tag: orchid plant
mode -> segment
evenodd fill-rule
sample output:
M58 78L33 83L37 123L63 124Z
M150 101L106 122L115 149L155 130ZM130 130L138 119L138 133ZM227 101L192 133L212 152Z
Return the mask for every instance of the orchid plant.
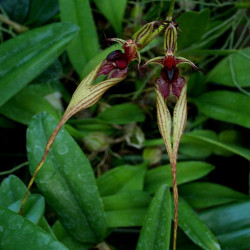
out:
M178 194L176 174L176 168L179 143L185 127L187 116L187 88L185 79L179 73L178 65L183 64L188 64L193 68L197 70L204 71L186 58L175 56L177 49L177 34L179 29L172 16L175 1L171 1L168 17L165 21L154 21L146 24L133 35L131 40L124 40L117 38L107 39L111 42L117 42L121 44L123 51L119 50L115 50L108 55L105 60L99 63L90 74L83 79L75 91L67 108L61 119L48 140L43 156L36 169L30 181L24 198L22 202L20 212L21 214L30 189L49 152L58 133L67 120L81 110L88 108L97 102L108 89L125 79L128 73L130 63L135 60L138 62L138 70L141 71L146 68L150 64L158 64L162 66L161 75L155 82L155 87L158 125L161 134L163 138L170 161L172 173L173 187L173 194L175 207L174 224L174 244L173 248L176 249L177 230L178 222ZM165 55L158 57L152 59L140 66L141 61L140 50L149 44L149 43L164 30L164 47ZM168 100L174 98L175 105L172 116L168 106ZM106 80L94 84L100 75L106 75ZM170 139L173 134L173 140Z

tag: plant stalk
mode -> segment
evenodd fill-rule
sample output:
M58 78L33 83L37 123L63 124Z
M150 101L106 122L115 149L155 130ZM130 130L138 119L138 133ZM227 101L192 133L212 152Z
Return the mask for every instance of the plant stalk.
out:
M175 2L175 0L171 0L168 13L166 20L168 21L172 21L173 14Z

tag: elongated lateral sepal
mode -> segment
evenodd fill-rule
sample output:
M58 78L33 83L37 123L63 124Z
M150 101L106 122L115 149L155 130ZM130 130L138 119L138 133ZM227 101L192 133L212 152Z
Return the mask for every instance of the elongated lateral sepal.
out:
M177 65L186 63L188 64L193 68L200 71L204 74L206 74L206 72L202 69L195 65L194 63L187 59L183 57L176 57L176 59Z
M21 205L20 212L22 214L24 205L28 195L30 189L33 183L36 176L43 165L56 137L59 132L61 128L67 121L71 117L76 113L91 106L97 102L108 89L126 78L127 74L127 69L125 69L124 73L119 77L110 78L97 84L92 84L98 75L98 71L102 68L103 62L102 62L88 75L83 79L74 93L70 102L63 116L51 135L46 145L43 157L36 168L30 181L24 198Z

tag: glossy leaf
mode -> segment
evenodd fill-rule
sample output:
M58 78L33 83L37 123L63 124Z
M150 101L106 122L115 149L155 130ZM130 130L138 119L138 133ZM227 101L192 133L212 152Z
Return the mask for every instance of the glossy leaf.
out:
M71 41L78 31L78 27L75 25L67 23L54 23L25 33L7 41L0 45L0 55L1 53L0 62L1 67L0 70L0 105L2 105L18 92L56 60L57 57L61 54Z
M91 60L99 51L99 45L97 33L90 6L89 0L74 0L70 1L66 0L59 0L60 7L61 21L77 24L80 27L80 31L77 36L70 45L67 49L71 63L79 75L81 74L87 62Z
M250 98L244 94L227 91L212 91L214 92L209 92L199 97L194 99L196 105L198 106L199 110L207 116L214 119L239 125L243 126L250 129Z
M10 19L14 20L14 21L22 23L27 15L29 10L29 0L11 0L13 1L5 0L0 0L0 4L3 8L5 12L6 12Z
M118 210L106 211L106 212L108 227L112 228L119 227L127 227L142 226L145 217L146 211L147 213L147 208L135 208L131 209L126 209Z
M9 209L14 212L18 213L21 205L22 200L27 189L23 182L17 177L13 175L10 175L2 181L0 188L0 205ZM45 207L45 203L44 199L41 195L33 194L34 195L29 195L26 203L24 208L23 215L29 220L35 224L39 224L38 223L41 219L44 213Z
M216 208L212 208L205 211L200 214L200 218L213 230L223 249L248 249L250 246L250 240L249 242L250 234L250 212L249 214L250 206L250 201L245 201L247 202L242 202L230 204L225 206L221 206Z
M60 249L65 250L69 249L58 241L54 239L51 235L47 233L42 229L23 217L15 213L4 207L0 206L0 223L1 227L0 234L0 249L16 249L18 245L18 249L25 249L29 250L33 249L50 250L55 250Z
M219 139L214 131L210 130L194 130L194 131L187 133L183 134L181 141L181 146L180 150L182 150L182 144L184 147L184 154L186 151L185 147L190 147L186 153L195 154L195 150L200 150L200 152L197 152L197 155L201 154L204 158L205 157L209 155L215 151L215 152L222 151L222 150L229 153L233 153L243 157L249 160L250 160L250 151L247 149L242 147L235 144L227 143L227 144ZM147 140L144 142L144 146L152 146L163 145L164 143L162 139L155 139L151 140Z
M72 236L82 242L98 242L103 238L106 231L106 224L102 204L98 192L93 172L89 163L86 157L78 146L68 134L65 130L61 130L43 167L36 178L36 184L44 195L47 201L57 213L62 223ZM33 172L42 157L45 145L49 137L57 123L51 116L41 113L33 118L29 126L27 134L27 146L31 172Z
M177 20L178 23L180 23L180 29L183 31L179 33L178 39L178 50L184 49L185 48L200 40L203 34L205 33L206 29L209 19L210 12L207 8L201 12L197 12L193 11L184 12Z
M193 208L197 209L201 209L209 207L223 204L228 203L234 201L245 200L249 198L248 196L234 190L225 186L207 182L198 182L194 183L190 183L183 185L179 187L180 194Z
M41 96L39 92L35 91L35 89L31 86L27 86L16 95L7 101L4 105L0 107L0 113L11 119L16 121L27 125L35 114L45 111L57 118L61 117L60 116L59 114L60 112L53 107L46 99Z
M184 199L180 197L179 202L179 219L178 224L179 226L186 234L192 241L204 249L210 250L221 249L219 244L213 234L203 221L201 220L200 219L196 213L188 204Z
M119 210L122 209L143 208L146 208L149 204L151 200L151 196L148 193L140 191L129 191L125 192L125 191L113 195L102 197L102 199L104 206L105 211Z
M101 196L106 196L127 191L132 191L136 190L141 192L143 188L144 178L146 171L147 164L145 163L141 163L143 164L132 166L128 165L116 167L115 168L110 170L104 174L100 176L97 180L97 185Z
M100 1L98 0L94 0L95 3L100 11L107 19L112 25L117 33L120 34L121 34L122 29L122 25L123 17L125 10L127 2L127 0L118 0L120 1L114 0L104 0Z
M250 78L248 70L249 70L250 50L250 48L246 48L238 51L238 53L235 53L226 57L219 62L209 73L207 77L207 81L216 83L232 87L237 87L237 85L243 87L250 87Z
M143 226L141 230L139 238L136 249L139 250L168 249L169 249L170 242L171 228L171 199L170 192L167 185L163 185L157 192L151 202L144 220Z
M56 0L31 0L30 3L30 8L26 23L29 24L36 25L40 25L45 23L57 14L59 10L58 1Z
M120 124L120 125L133 123L134 122L142 122L145 120L145 116L141 109L136 105L131 103L125 103L121 104L115 105L106 109L98 115L97 119L101 120L107 124Z
M210 130L196 130L189 133L187 133L183 135L181 143L188 145L196 145L201 147L201 149L206 149L212 153L218 153L218 151L222 151L230 153L236 154L245 158L246 159L250 160L250 151L247 149L235 144L230 143L226 143L218 137L214 131Z
M189 162L181 162L177 163L177 184L182 184L202 177L206 175L214 169L214 166L210 164L203 162L198 162L193 161ZM172 178L171 173L170 164L169 164L159 167L158 167L148 171L147 172L145 179L145 190L148 192L152 193L157 191L161 186L161 185L166 184L170 187L172 187Z
M60 222L61 221L56 221L56 222L53 226L53 231L56 236L57 239L67 247L70 249L75 250L87 250L94 246L92 245L94 244L88 244L80 242L71 237L65 229Z

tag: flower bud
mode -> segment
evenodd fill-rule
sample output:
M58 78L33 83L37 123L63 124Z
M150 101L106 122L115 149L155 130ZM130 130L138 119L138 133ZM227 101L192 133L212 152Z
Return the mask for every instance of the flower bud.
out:
M168 26L166 29L165 33L164 42L164 48L166 52L168 51L172 51L173 54L175 54L177 50L177 24L172 21Z
M154 21L146 24L133 35L132 38L136 45L139 50L143 48L151 42L165 27L165 21L162 22L158 21Z
M95 132L88 134L84 139L84 143L87 149L91 151L97 152L104 151L109 145L110 140L109 140L108 136L101 132Z
M157 147L148 147L143 150L143 158L144 160L148 160L150 165L153 165L157 163L161 160L162 155L162 151L161 148Z
M125 127L126 134L125 139L128 145L138 149L142 148L145 137L143 132L140 127L134 123L126 126Z

